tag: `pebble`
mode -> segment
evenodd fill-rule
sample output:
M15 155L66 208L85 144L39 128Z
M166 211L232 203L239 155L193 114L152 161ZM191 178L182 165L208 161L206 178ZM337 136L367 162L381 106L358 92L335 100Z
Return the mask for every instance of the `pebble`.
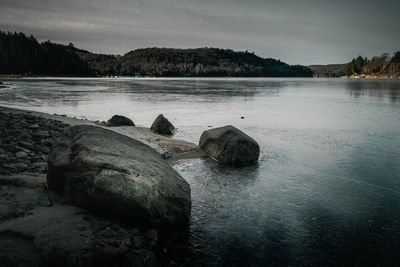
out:
M24 163L11 163L7 164L3 164L3 166L10 169L15 169L13 170L19 171L28 169L28 165Z
M28 142L24 141L20 141L19 143L21 146L26 148L32 150L34 149L34 145Z
M50 136L49 132L41 130L37 131L36 130L33 134L33 136L34 136L38 138L45 138L50 137Z
M32 129L40 129L40 126L36 124L32 124L34 125L31 125L27 128Z
M39 198L39 202L40 206L45 207L49 207L53 206L53 203L51 199L48 199L50 198L46 195L41 195Z
M23 151L20 151L18 152L14 155L18 158L25 158L29 155L27 153Z

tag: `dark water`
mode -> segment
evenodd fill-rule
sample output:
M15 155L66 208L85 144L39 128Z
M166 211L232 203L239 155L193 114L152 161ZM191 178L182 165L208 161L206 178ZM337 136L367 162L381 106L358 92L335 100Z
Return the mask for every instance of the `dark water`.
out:
M256 139L262 148L258 165L238 169L223 167L210 160L196 159L180 162L175 167L191 185L193 202L189 242L196 263L212 265L269 266L400 266L400 80L286 79L210 79L82 80L4 80L6 87L0 89L0 104L91 119L105 120L117 113L129 116L139 125L149 126L158 114L162 113L179 128L175 137L197 142L203 130L228 124L235 125Z

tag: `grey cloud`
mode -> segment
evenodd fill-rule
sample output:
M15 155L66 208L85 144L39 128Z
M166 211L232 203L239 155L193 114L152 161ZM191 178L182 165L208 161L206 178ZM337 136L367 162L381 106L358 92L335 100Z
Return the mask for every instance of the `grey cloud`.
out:
M77 46L96 52L122 54L136 48L152 46L175 47L200 47L209 46L254 51L261 56L278 58L292 64L335 63L345 62L361 53L366 56L370 56L399 49L400 37L397 32L400 27L397 12L400 5L397 1L387 0L380 1L342 0L333 1L313 0L283 0L279 1L263 0L204 0L200 1L190 0L141 0L137 1L127 0L108 1L104 0L24 0L16 1L0 0L0 30L20 31L37 36L41 41L48 40L65 43L72 42Z

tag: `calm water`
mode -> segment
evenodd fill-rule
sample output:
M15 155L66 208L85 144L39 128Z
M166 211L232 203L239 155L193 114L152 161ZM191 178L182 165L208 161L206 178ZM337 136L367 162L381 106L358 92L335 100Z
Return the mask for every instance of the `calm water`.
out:
M231 124L237 126L258 141L262 149L258 165L240 169L223 167L210 160L194 159L179 163L175 167L191 185L193 202L189 241L196 263L214 265L262 265L285 266L352 265L399 266L400 260L400 80L286 79L155 79L141 80L103 79L81 80L72 79L54 80L6 80L0 91L0 105L4 105L97 120L106 120L114 114L122 114L132 118L137 125L149 126L158 114L162 113L179 128L175 137L197 142L204 129Z

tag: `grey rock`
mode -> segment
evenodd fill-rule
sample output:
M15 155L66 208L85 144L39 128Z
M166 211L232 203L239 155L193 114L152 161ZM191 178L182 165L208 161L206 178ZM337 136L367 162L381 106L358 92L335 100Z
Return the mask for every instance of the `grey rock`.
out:
M199 145L202 150L206 152L206 154L221 163L227 165L243 166L251 164L258 160L260 148L257 142L246 134L238 129L230 125L222 127L211 129L203 132L200 138Z
M168 119L163 116L163 114L160 114L156 119L151 126L151 131L155 132L156 133L170 135L174 133L175 129L175 127L170 123Z
M18 158L25 158L29 155L27 153L23 151L20 151L18 152L14 155Z
M21 147L17 145L16 147L15 145L16 150L18 151L22 151L27 153L31 153L32 151L26 148L22 147Z
M19 171L25 170L28 169L28 165L24 163L10 163L6 164L3 164L3 166L9 169L13 169Z
M32 124L34 125L30 125L28 128L33 130L38 129L40 129L40 126L36 124Z
M8 161L9 160L9 156L5 154L0 154L0 161L3 160L4 161Z
M107 124L112 127L117 126L135 126L134 122L130 119L126 117L119 115L115 115L110 119L108 120Z
M19 145L28 149L32 150L34 149L34 145L28 142L24 141L20 141L19 144Z
M191 208L190 189L188 183L153 150L142 143L120 134L99 127L79 125L71 127L56 139L49 155L47 180L50 188L60 193L64 193L67 202L101 214L118 217L127 221L138 223L157 225L178 225L187 223Z
M45 138L50 137L50 136L49 132L43 130L39 130L35 132L34 131L33 135L38 138Z

